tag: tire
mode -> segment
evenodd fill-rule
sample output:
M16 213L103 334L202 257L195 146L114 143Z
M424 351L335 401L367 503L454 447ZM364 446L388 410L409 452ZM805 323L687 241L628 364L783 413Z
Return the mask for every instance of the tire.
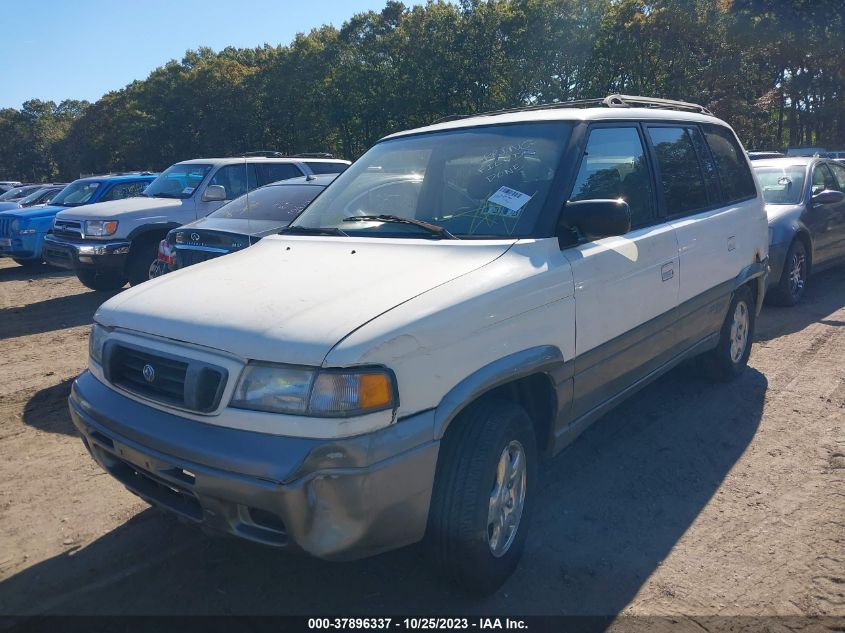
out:
M29 260L14 258L12 258L14 262L23 267L29 269L33 269L40 268L43 263L41 259L33 259Z
M160 238L140 238L132 243L126 267L126 275L131 286L135 286L150 279L150 270L152 265L157 258Z
M788 307L798 304L803 297L809 273L809 265L806 248L802 240L796 238L790 246L787 252L781 277L777 285L768 292L772 304Z
M82 284L91 289L97 291L111 291L121 289L126 283L126 279L120 275L115 273L107 273L91 270L78 270L76 273L79 280Z
M512 573L519 562L527 535L537 477L537 448L532 422L523 408L507 400L488 400L472 405L453 422L442 442L430 509L427 536L428 545L438 566L466 593L486 596L498 589ZM492 513L496 519L508 517L504 531L490 518ZM509 471L508 464L517 463L521 455L523 468ZM505 477L510 485L501 485Z
M756 318L754 296L749 287L745 285L737 289L733 296L724 322L720 331L720 336L717 347L704 355L704 369L709 378L715 381L724 382L731 381L740 375L746 368L752 345Z

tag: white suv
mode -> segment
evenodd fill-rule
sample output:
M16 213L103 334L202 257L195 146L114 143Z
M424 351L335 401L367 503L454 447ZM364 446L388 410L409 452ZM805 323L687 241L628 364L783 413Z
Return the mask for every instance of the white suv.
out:
M537 461L561 450L592 422L633 392L684 360L702 354L701 367L718 380L734 378L745 368L767 275L767 222L762 200L742 147L729 127L697 105L616 95L609 99L477 116L395 134L380 141L319 196L283 235L268 237L248 249L159 278L105 302L94 317L89 370L75 381L70 399L72 417L94 458L133 492L198 523L254 541L336 559L366 556L427 538L441 564L467 589L484 592L497 588L515 568L523 547L538 479Z

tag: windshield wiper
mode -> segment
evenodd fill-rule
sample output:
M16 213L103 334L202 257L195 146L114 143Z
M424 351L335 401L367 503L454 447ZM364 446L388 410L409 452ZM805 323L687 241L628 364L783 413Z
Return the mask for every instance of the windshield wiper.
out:
M451 239L459 239L448 231L445 227L430 223L414 219L387 214L373 215L350 216L343 219L344 222L363 221L377 221L398 223L412 225L423 229L442 238Z
M323 235L344 236L348 237L348 234L338 228L330 227L310 227L297 225L295 226L289 226L282 229L277 233L280 234L295 233L305 235Z

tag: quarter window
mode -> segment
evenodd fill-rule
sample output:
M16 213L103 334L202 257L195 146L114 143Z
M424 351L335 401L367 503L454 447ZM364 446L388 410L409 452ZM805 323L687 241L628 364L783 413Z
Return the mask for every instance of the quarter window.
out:
M749 198L756 196L756 188L745 156L735 137L731 131L721 127L709 125L705 129L706 140L715 159L718 171L725 204Z
M633 227L646 225L654 219L654 208L652 184L643 146L638 130L634 127L599 127L591 131L570 199L574 201L597 199L625 199L631 210Z
M709 204L703 170L697 156L689 130L679 127L649 127L648 132L655 150L660 173L660 182L668 215L672 216L692 213L707 208Z

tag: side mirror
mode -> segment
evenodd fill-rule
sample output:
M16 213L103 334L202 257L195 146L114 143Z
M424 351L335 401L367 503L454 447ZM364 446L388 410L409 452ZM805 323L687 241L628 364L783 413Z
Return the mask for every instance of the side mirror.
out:
M202 197L203 202L222 201L227 200L227 196L225 187L221 185L209 185L206 189Z
M623 199L593 199L595 200L570 201L566 203L562 212L558 227L558 233L568 230L578 229L583 236L589 240L593 240L606 237L623 235L629 232L631 227L631 213L629 205Z
M812 196L811 201L815 204L828 204L840 202L845 200L845 193L834 190L825 190Z

